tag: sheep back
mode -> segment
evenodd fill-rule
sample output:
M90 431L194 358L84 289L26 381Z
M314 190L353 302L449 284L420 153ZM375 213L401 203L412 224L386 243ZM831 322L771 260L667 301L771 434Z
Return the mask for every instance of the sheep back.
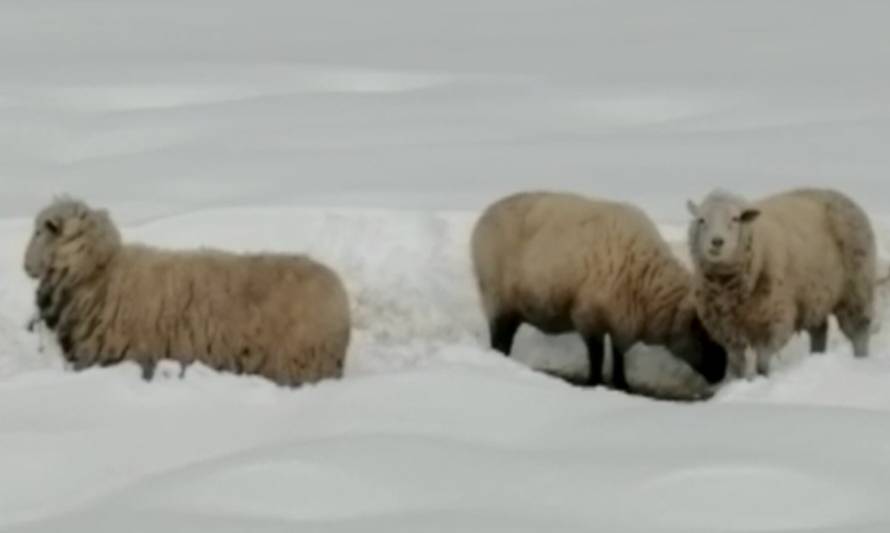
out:
M765 199L757 204L764 218L755 222L755 239L762 237L768 246L767 259L775 262L770 270L785 285L792 288L797 315L794 325L797 330L814 328L825 322L830 314L847 309L851 312L871 317L872 313L876 272L876 247L872 228L865 213L846 196L836 191L820 189L799 189Z

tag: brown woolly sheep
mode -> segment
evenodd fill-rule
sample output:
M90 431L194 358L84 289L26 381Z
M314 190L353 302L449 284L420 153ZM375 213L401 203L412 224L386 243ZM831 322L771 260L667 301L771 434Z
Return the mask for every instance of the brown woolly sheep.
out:
M589 384L601 384L605 334L610 336L613 349L613 387L627 390L623 353L638 341L653 345L663 345L702 374L711 384L722 380L726 367L726 351L711 340L696 316L691 288L691 275L673 254L655 226L643 212L630 205L586 198L578 195L546 192L524 192L505 197L485 209L472 234L472 252L477 282L488 323L492 348L509 356L515 334L522 323L529 323L548 335L577 330L587 345L590 367Z
M699 207L690 201L688 206L693 218L689 230L689 244L696 271L697 303L703 322L712 335L728 349L733 373L751 379L756 371L767 376L772 357L784 346L795 332L809 331L812 353L824 352L826 348L829 315L835 314L842 332L852 341L855 356L867 356L876 280L876 248L874 234L867 216L852 200L835 190L799 189L772 196L752 204L743 198L725 191L713 191Z
M168 251L122 243L120 234L105 210L94 210L78 200L59 199L38 214L23 266L29 276L39 281L37 303L41 320L55 333L66 359L78 370L95 365L106 366L130 359L142 366L144 379L151 379L158 360L171 359L181 362L184 368L195 360L222 371L260 375L282 385L295 385L341 376L350 336L350 318L347 295L335 272L304 256L276 254L239 255L212 250Z

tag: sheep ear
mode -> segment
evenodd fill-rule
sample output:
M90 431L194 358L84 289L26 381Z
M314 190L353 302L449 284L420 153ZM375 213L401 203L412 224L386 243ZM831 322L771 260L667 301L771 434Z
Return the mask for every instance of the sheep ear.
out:
M49 219L44 222L45 229L51 234L54 235L58 235L61 230L61 226L60 222L56 220Z
M697 205L690 199L691 200L687 200L687 209L692 216L694 217L698 217L699 215L699 210Z
M744 223L748 223L753 221L760 215L760 211L758 209L750 208L743 211L740 216L740 220Z

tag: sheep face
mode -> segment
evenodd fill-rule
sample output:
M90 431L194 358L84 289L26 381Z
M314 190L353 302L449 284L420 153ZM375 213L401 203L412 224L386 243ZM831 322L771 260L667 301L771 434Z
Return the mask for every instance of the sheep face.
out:
M92 210L81 202L62 198L40 212L35 220L34 230L25 253L24 268L27 275L34 279L45 279L56 269L66 267L70 270L81 270L94 267L109 258L114 249L120 245L120 236L105 210Z
M699 265L717 267L735 264L747 249L752 237L752 223L759 215L759 210L749 205L747 201L739 197L720 192L710 194L700 206L689 200L687 208L693 217L689 230L689 243L691 255Z
M46 276L52 265L53 249L58 242L61 235L61 225L59 220L38 216L33 233L26 250L24 268L27 275L34 279L40 279Z

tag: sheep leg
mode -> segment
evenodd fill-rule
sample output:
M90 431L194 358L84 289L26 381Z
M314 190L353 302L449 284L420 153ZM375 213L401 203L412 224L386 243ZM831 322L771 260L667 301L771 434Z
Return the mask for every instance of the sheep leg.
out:
M732 372L735 377L750 380L755 376L756 362L756 355L749 347L730 350L728 354L729 365Z
M37 331L38 338L38 342L37 347L38 353L44 353L46 344L45 337L45 333L41 326L37 326L42 328Z
M828 322L826 321L808 331L810 338L811 352L815 354L820 354L825 353L827 346Z
M730 372L734 378L742 378L744 375L744 350L733 349L728 352L728 364Z
M853 335L851 341L853 345L854 356L858 358L863 358L868 356L869 350L869 346L870 326L858 331Z
M511 353L513 342L516 334L522 322L518 315L511 313L505 313L497 316L490 321L489 327L491 348L507 356Z
M744 378L749 381L753 380L756 376L759 359L758 358L758 353L752 347L747 347L744 353Z
M860 358L868 356L869 350L869 341L871 325L871 320L863 313L857 313L843 312L837 314L838 323L842 331L852 344L855 357Z
M591 386L597 386L602 384L603 379L604 339L602 335L589 335L584 338L587 347L589 364L590 366L588 384Z
M43 353L45 350L45 328L44 323L38 312L30 318L26 326L29 333L36 333L38 341L37 344L37 349L39 353Z
M765 377L769 375L770 371L770 364L774 352L771 350L762 349L757 351L756 355L756 359L757 373Z
M623 344L612 341L612 360L613 358L612 382L613 388L623 391L629 391L629 387L626 379L625 366L625 354L627 350Z
M148 382L152 381L155 373L156 367L156 362L152 359L148 358L138 363L141 368L141 376L144 381Z

